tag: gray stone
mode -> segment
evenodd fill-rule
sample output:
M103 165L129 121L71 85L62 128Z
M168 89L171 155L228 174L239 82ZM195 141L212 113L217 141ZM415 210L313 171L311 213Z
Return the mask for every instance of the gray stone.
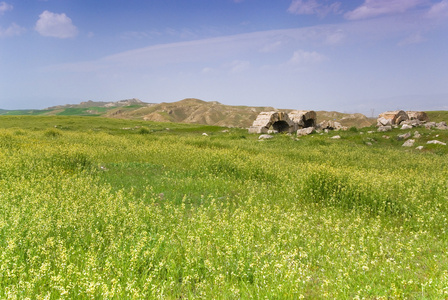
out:
M331 139L338 139L342 138L338 135L331 137Z
M273 138L273 136L268 134L263 134L259 136L259 139L269 139Z
M409 132L404 134L398 135L397 139L400 140L405 140L411 137L411 135Z
M427 144L434 144L445 145L446 147L446 143L436 140L430 140L432 141L428 141Z
M392 125L392 119L388 119L383 117L379 117L377 120L377 126L388 126Z
M448 130L448 126L447 126L446 122L441 122L436 124L436 128L440 130Z
M413 137L416 138L420 138L421 136L421 134L417 131L415 131Z
M413 119L411 120L407 120L402 122L403 125L408 125L414 127L420 126L423 122L417 119Z
M410 139L406 141L405 142L402 146L405 147L412 147L414 145L415 141L414 139Z
M429 123L425 123L424 126L426 129L431 129L431 128L436 126L436 123L434 122L427 122Z
M392 126L388 126L390 125L386 126L381 126L376 130L379 132L384 132L392 130Z
M308 135L314 132L314 127L307 127L309 128L305 128L297 130L297 136L301 136Z
M421 150L425 147L421 146L416 147L417 150Z
M412 125L404 124L403 124L401 128L403 130L412 129Z

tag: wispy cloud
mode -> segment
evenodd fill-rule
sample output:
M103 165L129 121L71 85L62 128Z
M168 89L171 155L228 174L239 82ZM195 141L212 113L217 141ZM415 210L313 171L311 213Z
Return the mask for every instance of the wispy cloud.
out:
M288 12L299 15L317 15L323 17L331 13L340 13L340 8L341 2L336 2L329 4L323 4L316 0L293 0L288 9Z
M300 65L313 64L320 63L328 59L326 56L319 53L315 51L309 52L300 49L300 50L295 51L292 57L289 61L289 64L296 65Z
M304 45L328 45L328 40L338 40L342 34L338 27L328 26L313 27L292 29L265 31L243 34L164 44L155 45L110 55L94 61L60 65L58 69L89 72L106 68L144 68L171 65L175 64L200 62L206 65L212 63L230 61L240 61L238 65L233 66L234 71L241 70L242 62L247 61L247 57L262 55L266 57L277 51L290 51Z
M223 65L229 62L235 62L233 66L227 65L227 70L233 69L235 71L242 70L244 66L254 70L264 65L273 67L277 64L297 65L323 62L329 59L321 53L329 53L325 49L332 51L337 47L344 47L355 43L364 45L370 41L375 42L386 39L396 39L396 44L405 45L424 41L423 34L434 27L435 21L422 17L412 22L405 18L397 18L391 16L383 18L376 18L338 24L316 26L299 28L264 31L171 43L159 44L110 55L91 61L79 62L54 66L50 69L79 72L102 72L106 70L118 70L129 71L138 70L142 71L158 67L162 71L174 65L199 63L198 69L204 73L224 71ZM251 62L245 65L240 62Z
M251 64L250 63L249 61L247 61L235 60L227 64L225 64L225 68L226 66L230 71L232 73L240 73L245 71L249 69Z
M26 29L14 23L12 23L8 28L4 29L0 26L0 38L5 37L9 37L21 35L22 33L26 31Z
M9 11L13 9L13 6L3 1L1 2L0 3L0 16L4 14L7 11Z
M356 20L370 18L382 15L390 14L401 13L405 12L427 1L424 0L366 0L363 4L352 11L345 13L345 18L349 20Z
M398 46L404 46L412 44L416 44L424 42L426 39L422 36L421 32L416 32L398 42Z
M36 24L35 29L37 32L43 36L61 38L70 38L75 37L78 33L77 27L73 25L72 20L64 13L60 14L54 13L48 11L44 11L39 17L39 19Z
M432 18L447 18L448 16L448 0L441 0L443 1L433 4L427 14L427 17Z

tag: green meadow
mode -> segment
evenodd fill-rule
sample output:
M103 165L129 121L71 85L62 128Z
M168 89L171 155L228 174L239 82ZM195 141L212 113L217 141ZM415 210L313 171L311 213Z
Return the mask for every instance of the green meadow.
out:
M448 146L425 143L431 139L448 143L448 131L419 128L378 133L373 127L298 137L282 134L263 141L241 129L185 124L163 123L74 116L1 116L0 121L0 299L444 299L448 298ZM412 148L402 147L404 141L396 139L399 134L417 131L421 134Z

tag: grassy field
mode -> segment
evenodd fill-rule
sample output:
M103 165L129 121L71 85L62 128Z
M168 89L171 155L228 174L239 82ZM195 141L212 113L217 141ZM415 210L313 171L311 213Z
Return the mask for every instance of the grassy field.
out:
M403 147L397 136L407 131L398 129L378 134L372 127L298 138L280 133L270 140L259 141L257 135L249 135L245 130L195 125L158 123L86 117L2 116L0 120L0 299L7 299L301 299L444 299L448 297L448 179L448 146L425 144L430 140L448 141L448 131L417 129L422 135L411 148ZM415 150L421 144L424 150Z

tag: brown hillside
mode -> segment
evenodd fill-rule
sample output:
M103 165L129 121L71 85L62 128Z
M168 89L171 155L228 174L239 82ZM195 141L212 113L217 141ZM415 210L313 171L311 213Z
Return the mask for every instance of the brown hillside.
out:
M364 115L359 113L349 114L342 113L333 111L327 112L329 111L317 111L317 122L319 123L323 121L327 121L331 120L339 122L342 126L349 127L355 126L356 127L367 127L376 124L376 119L368 118Z
M66 111L75 108L80 108L83 115L89 114L102 115L103 117L133 119L142 119L150 121L163 122L190 123L221 126L246 128L250 127L261 111L278 111L289 112L293 109L276 109L272 107L262 107L234 106L224 105L218 102L209 102L192 98L188 98L177 102L153 104L143 102L137 99L130 99L113 102L100 102L88 101L79 103L53 107L47 109L46 115L58 115L66 113ZM350 127L352 126L361 127L370 126L376 122L361 114L346 114L337 112L317 111L317 123L327 120L339 121L344 126ZM70 111L71 116L74 111Z
M131 111L119 113L115 112L114 116L112 111L107 114L107 116L114 117L137 118L142 118L146 120L161 122L169 122L190 123L211 125L233 127L249 127L253 122L261 111L267 111L276 110L272 107L258 107L236 106L230 106L224 105L218 102L208 102L197 99L188 98L177 102L169 103L163 103L150 105Z

